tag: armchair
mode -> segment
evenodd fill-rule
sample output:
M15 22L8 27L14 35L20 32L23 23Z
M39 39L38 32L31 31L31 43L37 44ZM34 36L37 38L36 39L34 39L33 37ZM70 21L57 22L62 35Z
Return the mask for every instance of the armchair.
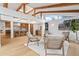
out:
M49 37L45 37L44 40L44 45L45 51L45 55L48 55L47 49L60 50L62 49L62 55L64 55L64 43L63 45L64 41L64 38L57 38ZM54 54L52 55L56 55L58 54Z
M27 45L28 47L29 42L37 42L38 47L39 45L39 41L40 41L38 37L32 35L31 33L27 32L28 41Z

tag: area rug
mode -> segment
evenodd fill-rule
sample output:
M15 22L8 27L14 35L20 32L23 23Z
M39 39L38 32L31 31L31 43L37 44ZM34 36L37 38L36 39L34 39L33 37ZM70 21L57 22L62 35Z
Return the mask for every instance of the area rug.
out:
M39 43L39 47L36 42L30 42L28 46L28 47L34 51L41 56L45 56L44 41L42 39ZM52 54L50 55L46 55L49 56L57 56L62 55L62 50L48 50L46 51ZM64 43L64 48L65 55L66 57L67 53L69 46L69 44L66 40ZM26 44L25 45L26 47ZM54 54L56 55L53 55Z

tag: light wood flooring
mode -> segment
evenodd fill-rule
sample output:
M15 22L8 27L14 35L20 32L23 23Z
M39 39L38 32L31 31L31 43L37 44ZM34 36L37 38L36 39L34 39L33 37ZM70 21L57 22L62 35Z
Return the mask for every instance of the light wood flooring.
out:
M27 38L24 36L22 37L18 37L13 39L9 39L9 43L8 44L1 47L0 50L0 55L7 56L25 56L25 55L29 56L33 56L38 55L37 53L25 46L24 47L24 43L27 41L25 39Z
M0 50L0 56L40 56L38 54L29 48L25 46L24 45L25 42L27 42L27 40L26 36L21 36L23 37L18 37L13 39L9 39L8 38L9 42L8 44L1 47ZM68 51L67 56L79 56L79 44L71 43L70 44ZM26 40L25 41L25 39L26 39Z

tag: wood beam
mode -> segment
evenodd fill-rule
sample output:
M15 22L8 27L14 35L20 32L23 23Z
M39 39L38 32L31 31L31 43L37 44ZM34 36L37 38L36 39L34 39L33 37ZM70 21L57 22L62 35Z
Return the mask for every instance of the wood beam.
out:
M18 11L22 8L23 4L23 2L17 9L16 11Z
M33 8L34 13L36 13L36 9Z
M32 15L32 16L36 16L37 14L41 13L41 11L33 14Z
M8 3L3 3L3 7L8 8Z
M40 12L40 16L42 20L42 12Z
M32 12L33 12L34 9L31 10L24 14L28 14Z
M60 11L42 11L42 13L73 13L78 12L79 14L79 10L62 10Z
M26 5L30 3L22 3L17 9L16 11L19 11L23 6L23 13L28 14L26 13L25 13Z
M36 9L33 8L33 14L37 13L36 12ZM35 15L34 14L34 16L35 16Z
M36 15L40 13L79 13L79 10L63 10L59 11L41 11L34 14L32 15Z
M25 12L26 10L26 4L24 2L23 7L23 13L27 13Z
M49 8L58 7L62 7L75 5L79 5L79 3L61 3L57 4L52 4L47 6L37 7L34 9L42 9Z

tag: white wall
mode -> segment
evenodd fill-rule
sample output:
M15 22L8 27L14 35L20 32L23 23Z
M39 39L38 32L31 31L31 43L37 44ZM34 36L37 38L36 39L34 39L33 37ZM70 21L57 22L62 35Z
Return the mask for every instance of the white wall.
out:
M58 28L58 26L60 22L60 20L53 20L48 23L49 24L48 28L49 26L48 30L50 34L51 33L54 34L59 33Z

